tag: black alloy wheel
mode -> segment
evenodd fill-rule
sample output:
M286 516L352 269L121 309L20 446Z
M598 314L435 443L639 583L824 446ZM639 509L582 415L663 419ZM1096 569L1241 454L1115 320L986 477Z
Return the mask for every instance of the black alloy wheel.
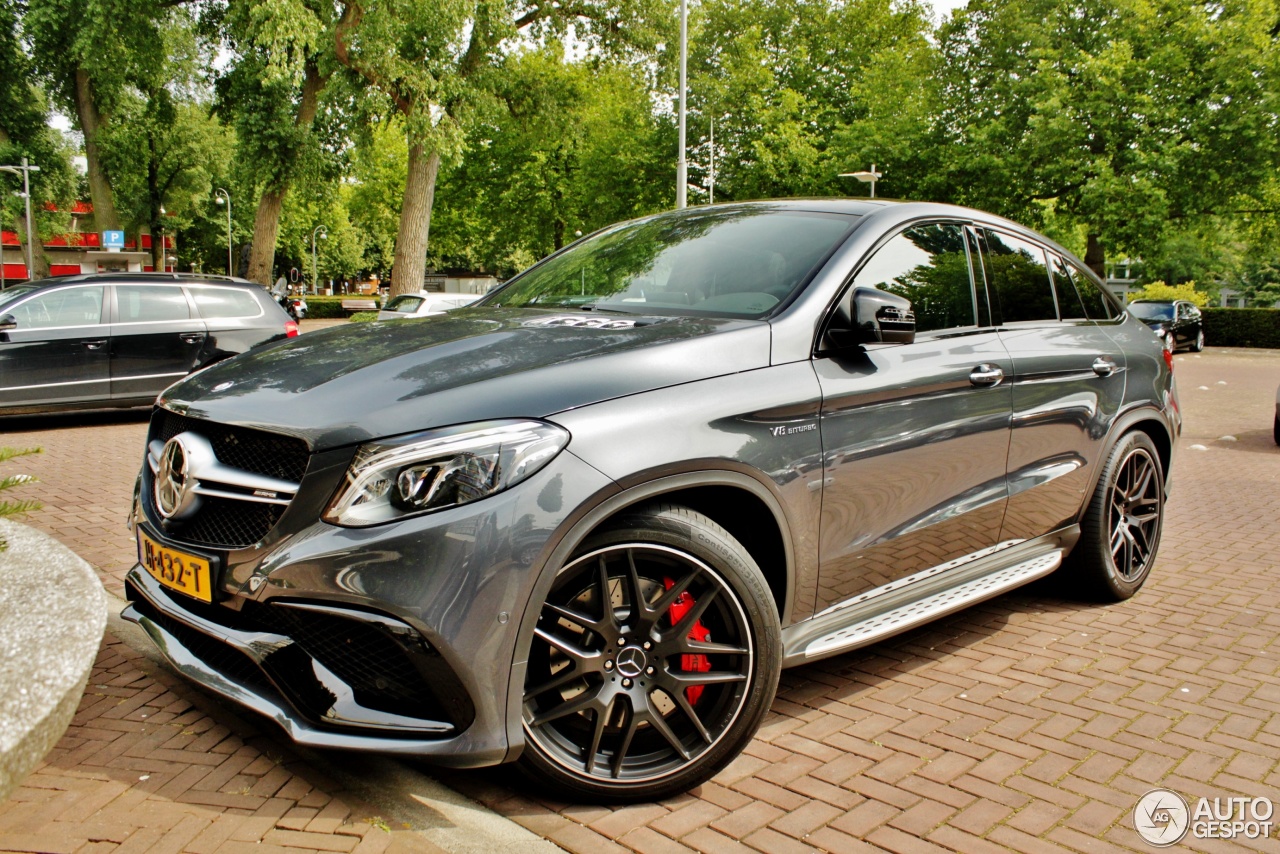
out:
M525 770L537 780L573 798L606 801L654 800L700 784L734 758L751 738L775 695L780 663L778 619L768 587L750 555L728 533L706 517L682 506L661 506L632 514L601 536L592 537L558 575L538 617L528 662L522 719L528 744L522 758Z
M1107 600L1124 600L1135 594L1148 577L1158 548L1162 527L1164 503L1164 477L1159 455L1150 437L1138 430L1122 437L1108 456L1094 494L1081 522L1082 535L1072 554L1070 565L1077 568L1090 593Z

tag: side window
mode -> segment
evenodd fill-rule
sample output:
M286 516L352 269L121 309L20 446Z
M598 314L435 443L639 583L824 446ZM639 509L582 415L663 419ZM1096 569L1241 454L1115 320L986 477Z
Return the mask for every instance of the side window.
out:
M853 286L873 287L911 300L918 332L972 326L976 325L976 311L963 226L954 224L933 224L913 227L895 236L875 253L854 279Z
M116 290L118 321L122 323L184 320L190 317L189 307L182 287L170 286L115 285Z
M14 316L20 329L66 327L93 325L101 322L103 290L102 285L59 289L28 300L10 311Z
M1062 320L1083 320L1089 317L1084 305L1073 284L1066 262L1060 257L1055 254L1050 253L1049 257L1052 274L1052 279L1060 316Z
M1083 303L1088 317L1094 320L1112 319L1119 316L1123 312L1092 274L1074 263L1070 265L1073 281Z
M192 288L191 292L194 298L202 318L209 319L251 317L257 316L262 313L261 307L251 294L234 288L207 287L209 288Z
M991 289L993 320L997 325L1016 322L1057 320L1057 313L1044 252L1039 246L1015 237L990 230L984 230L985 242L984 265Z

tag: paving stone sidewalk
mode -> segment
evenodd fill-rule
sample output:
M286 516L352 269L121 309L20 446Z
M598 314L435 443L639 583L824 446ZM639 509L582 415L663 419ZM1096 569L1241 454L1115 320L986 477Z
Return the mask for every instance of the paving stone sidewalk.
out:
M750 851L1151 852L1132 829L1131 812L1139 796L1155 786L1168 786L1188 797L1266 796L1280 803L1280 452L1270 438L1280 352L1209 350L1202 356L1178 355L1176 368L1187 418L1161 550L1153 579L1133 601L1104 607L1071 600L1068 591L1044 584L1005 596L874 647L786 672L772 713L748 751L710 784L664 803L612 809L554 803L512 784L509 770L432 774L562 847L579 852ZM19 793L23 799L0 805L0 851L11 846L15 811L25 812L28 832L46 822L114 824L118 815L158 817L134 833L208 822L192 839L233 818L261 831L254 852L302 840L267 833L309 833L319 811L300 828L282 824L291 809L348 809L327 837L347 846L398 845L403 828L380 829L358 799L283 747L285 740L265 723L241 723L215 746L191 748L217 725L197 731L187 717L222 713L219 703L118 644L108 643L91 686L132 679L112 688L145 700L116 719L97 712ZM117 590L135 549L123 522L145 432L145 417L115 415L0 426L0 444L44 444L48 453L31 464L49 511L32 520L100 568L107 588ZM1185 840L1181 846L1194 851L1280 850L1277 840ZM264 799L255 807L183 801L177 790ZM100 744L92 755L72 740L97 734L116 731L133 741ZM134 850L127 841L85 839L82 851ZM120 701L89 695L81 716L102 704ZM331 800L315 807L301 801L316 791ZM245 763L218 783L223 762ZM220 749L224 757L212 771L201 765ZM121 727L155 726L148 736ZM246 850L228 836L223 850ZM168 763L152 774L142 763Z

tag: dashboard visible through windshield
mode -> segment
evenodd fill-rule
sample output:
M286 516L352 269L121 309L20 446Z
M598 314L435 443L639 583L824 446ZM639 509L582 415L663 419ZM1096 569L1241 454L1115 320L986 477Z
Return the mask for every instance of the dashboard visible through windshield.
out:
M728 207L677 215L661 215L599 233L540 263L478 304L513 307L547 307L631 313L759 318L767 315L801 289L855 225L857 216L785 209Z

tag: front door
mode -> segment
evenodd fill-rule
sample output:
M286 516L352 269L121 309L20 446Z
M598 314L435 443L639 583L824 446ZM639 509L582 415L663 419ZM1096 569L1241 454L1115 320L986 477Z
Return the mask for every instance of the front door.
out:
M823 395L821 423L825 472L821 527L819 611L856 601L882 586L914 574L939 569L997 544L1006 502L1006 462L1010 433L1011 396L1002 376L1013 374L1011 360L987 317L985 298L974 292L966 228L956 223L917 225L889 239L861 268L850 287L873 287L911 299L917 322L916 341L906 345L867 345L861 350L814 360Z
M104 289L100 284L57 288L26 298L0 310L0 315L13 318L15 327L0 332L0 408L35 407L64 404L84 404L109 398L108 327L102 322Z

